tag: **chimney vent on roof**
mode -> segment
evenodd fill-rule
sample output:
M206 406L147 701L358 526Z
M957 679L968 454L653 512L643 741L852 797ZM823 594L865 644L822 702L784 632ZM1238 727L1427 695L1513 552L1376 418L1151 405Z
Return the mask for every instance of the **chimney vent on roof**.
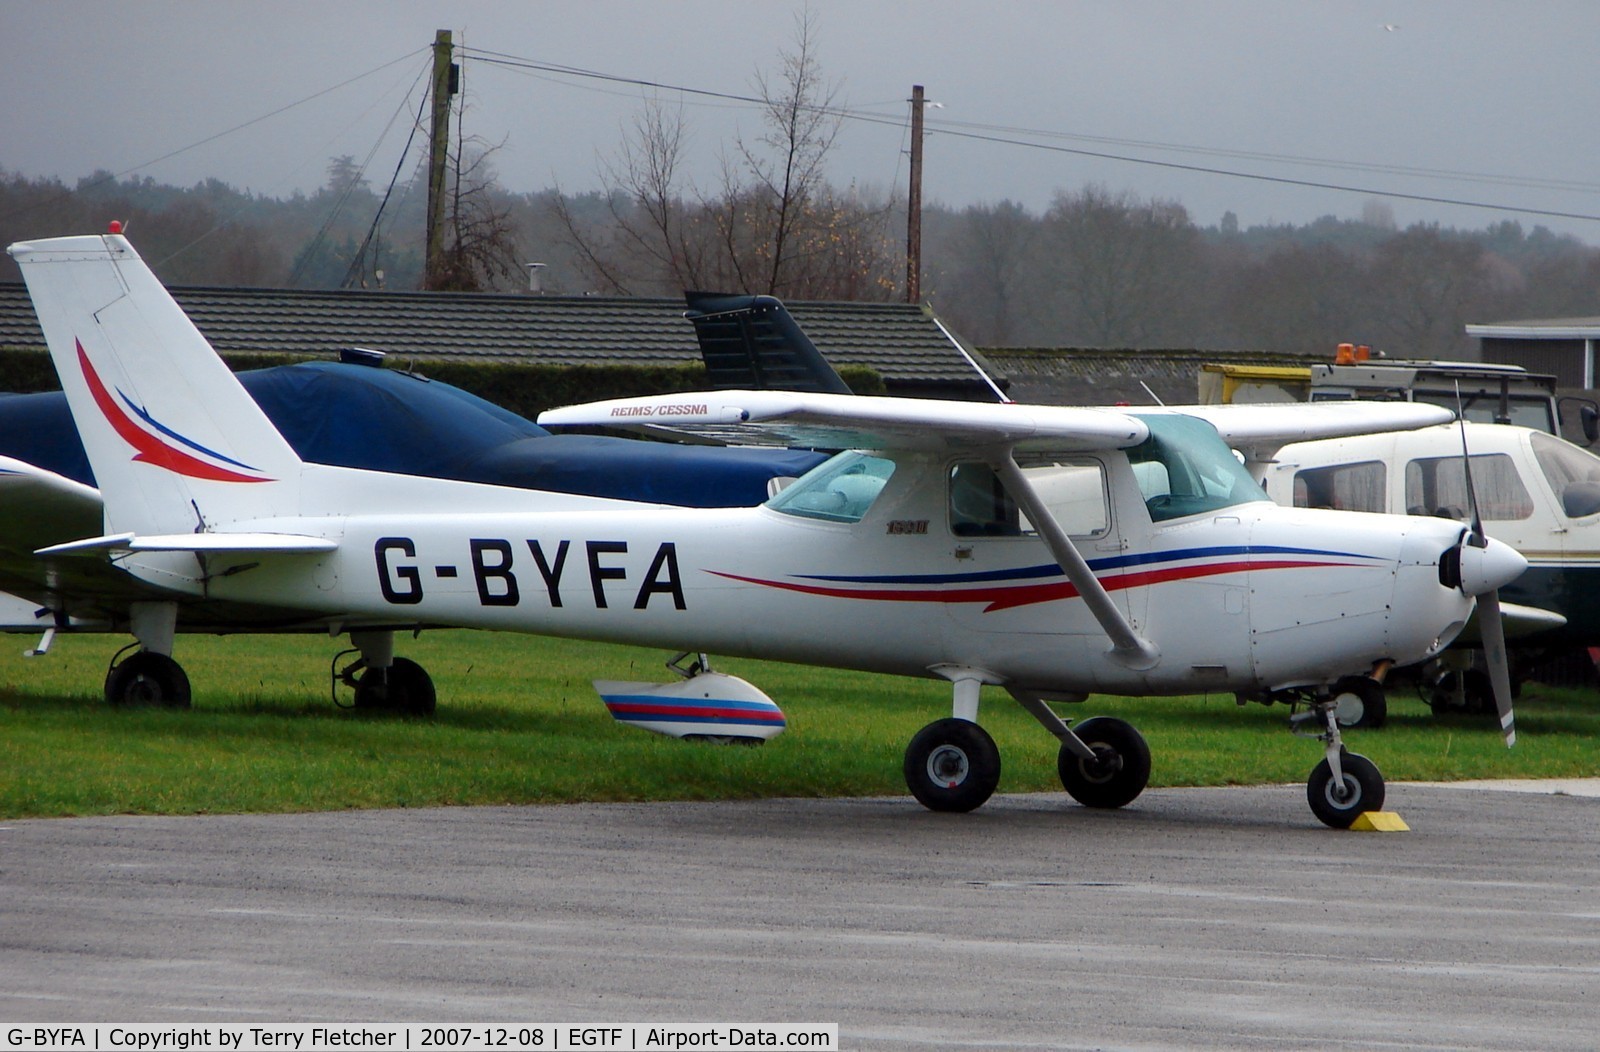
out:
M543 295L541 270L545 268L548 264L537 262L524 264L528 272L528 294Z

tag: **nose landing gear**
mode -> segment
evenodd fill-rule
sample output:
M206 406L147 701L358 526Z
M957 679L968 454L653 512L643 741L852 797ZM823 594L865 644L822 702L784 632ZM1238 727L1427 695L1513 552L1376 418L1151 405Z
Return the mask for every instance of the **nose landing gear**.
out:
M1314 699L1310 710L1291 717L1291 725L1297 733L1316 738L1324 743L1325 757L1312 771L1307 783L1307 797L1310 808L1320 821L1332 828L1348 829L1362 813L1381 810L1385 800L1385 783L1376 765L1362 755L1348 752L1343 745L1338 712L1342 696L1336 685L1335 692L1321 695ZM1318 723L1322 729L1315 732L1297 730L1300 723Z

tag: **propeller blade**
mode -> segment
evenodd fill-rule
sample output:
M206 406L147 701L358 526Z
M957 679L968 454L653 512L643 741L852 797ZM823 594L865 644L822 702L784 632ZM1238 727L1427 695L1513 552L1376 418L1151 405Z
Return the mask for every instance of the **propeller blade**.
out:
M1489 674L1503 737L1508 748L1515 744L1515 734L1509 666L1498 589L1483 593L1478 598L1478 617Z
M1476 547L1485 547L1486 537L1473 482L1463 406L1461 400L1459 380L1456 385L1457 417L1462 446L1462 466L1471 522L1471 536L1469 542Z

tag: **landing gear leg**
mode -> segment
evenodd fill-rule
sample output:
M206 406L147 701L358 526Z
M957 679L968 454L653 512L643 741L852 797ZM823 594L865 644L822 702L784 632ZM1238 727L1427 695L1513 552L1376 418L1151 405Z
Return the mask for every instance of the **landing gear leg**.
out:
M1310 715L1321 721L1325 729L1319 736L1325 746L1325 757L1312 772L1307 783L1308 804L1319 820L1333 828L1348 829L1361 813L1382 809L1385 795L1385 783L1376 766L1364 756L1347 752L1343 746L1336 711L1338 700L1337 695L1319 699Z
M436 708L436 690L426 670L412 660L394 657L394 633L390 631L351 631L351 641L360 652L361 658L335 674L336 679L355 689L355 708L396 712L405 715L431 716Z
M912 739L905 754L903 772L908 787L914 797L930 810L945 812L968 812L982 805L992 795L998 784L1001 769L999 752L991 736L976 723L979 691L983 680L978 676L954 675L954 716L927 725Z
M118 654L108 670L104 688L106 699L112 706L159 705L171 708L188 708L191 704L190 684L182 667L171 657L175 636L177 604L165 602L136 602L130 608L131 627L141 649L126 658L120 657L128 648Z

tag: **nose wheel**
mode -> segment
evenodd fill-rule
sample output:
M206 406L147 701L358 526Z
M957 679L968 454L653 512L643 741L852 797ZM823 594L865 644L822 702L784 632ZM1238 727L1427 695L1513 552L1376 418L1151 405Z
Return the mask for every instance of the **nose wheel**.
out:
M1331 828L1348 829L1362 813L1382 810L1385 798L1385 782L1376 765L1364 756L1348 752L1343 746L1338 712L1341 699L1337 683L1333 694L1324 695L1314 702L1310 711L1292 717L1291 726L1301 722L1320 722L1321 732L1296 731L1306 736L1315 736L1324 743L1325 757L1312 771L1307 783L1307 797L1310 808L1319 820Z
M1325 759L1315 767L1307 783L1308 804L1319 820L1333 828L1348 829L1363 812L1382 810L1385 796L1385 783L1376 766L1364 756L1343 752L1340 758L1340 776L1336 779L1329 760Z

